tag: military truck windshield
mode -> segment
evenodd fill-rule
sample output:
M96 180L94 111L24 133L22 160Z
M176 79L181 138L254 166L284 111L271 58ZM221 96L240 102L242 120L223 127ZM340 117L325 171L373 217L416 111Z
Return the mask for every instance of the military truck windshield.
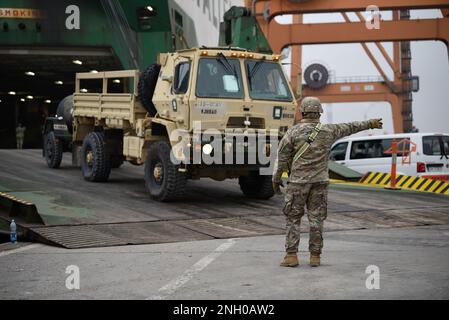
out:
M219 57L203 58L199 60L198 74L196 86L196 97L221 98L232 98L241 99L244 97L241 72L239 61L236 59L230 59L223 56L217 56Z
M277 63L261 60L257 61L253 60L247 60L245 64L249 89L251 98L257 100L291 101L292 101L292 96L283 73L279 64Z

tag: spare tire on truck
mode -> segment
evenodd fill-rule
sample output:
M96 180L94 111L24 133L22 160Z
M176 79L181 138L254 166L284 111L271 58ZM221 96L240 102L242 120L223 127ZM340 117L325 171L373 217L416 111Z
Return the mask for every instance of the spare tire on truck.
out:
M152 101L153 94L156 86L159 74L161 67L159 64L152 64L145 69L141 74L139 79L138 88L138 93L141 101L144 107L150 116L154 116L157 112L157 111Z
M69 132L73 134L73 114L72 116L73 108L73 95L69 95L60 101L57 108L56 113L56 117L61 117L65 120L64 121L67 126Z

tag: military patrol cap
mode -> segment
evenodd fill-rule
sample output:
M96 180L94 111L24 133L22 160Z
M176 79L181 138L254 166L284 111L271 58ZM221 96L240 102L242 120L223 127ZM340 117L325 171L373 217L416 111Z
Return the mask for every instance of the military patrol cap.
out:
M323 113L323 108L322 108L320 100L316 97L304 97L301 103L300 111L303 113Z

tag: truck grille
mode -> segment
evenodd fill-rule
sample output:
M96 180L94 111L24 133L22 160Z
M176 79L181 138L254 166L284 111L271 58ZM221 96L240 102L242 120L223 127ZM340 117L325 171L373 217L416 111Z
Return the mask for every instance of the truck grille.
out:
M246 117L229 117L227 124L227 128L246 128L245 124L244 123L246 119ZM250 117L249 116L250 126L247 127L249 128L260 129L264 129L265 127L265 122L264 118Z

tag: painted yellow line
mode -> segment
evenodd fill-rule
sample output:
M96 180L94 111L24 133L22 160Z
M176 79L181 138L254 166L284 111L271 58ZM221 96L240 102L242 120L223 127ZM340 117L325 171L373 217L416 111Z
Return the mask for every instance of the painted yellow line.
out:
M368 184L371 184L373 180L377 177L377 173L373 172L375 173L371 173L366 180L367 185Z
M414 176L399 175L397 176L401 176L396 185L403 189L424 192L443 194L449 194L449 190L444 190L449 184L445 182L440 185L440 181L432 179L423 178ZM392 178L390 173L374 172L369 172L363 182L356 183L355 185L367 185L375 187L384 187L390 184L391 181L387 183L387 181ZM431 186L428 190L424 190L430 186ZM336 181L332 183L341 183ZM344 182L340 182L343 183L348 184L350 183ZM382 179L382 177L385 173L385 175Z
M439 181L436 181L434 185L430 188L429 188L428 192L434 192L436 190L440 183Z
M408 182L403 185L404 188L409 188L410 186L418 177L412 177ZM419 184L419 179L415 184L415 185L418 184Z
M387 174L384 178L384 180L383 178L381 182L380 180L380 184L382 185L386 185L387 180L391 177L391 174Z
M440 193L445 189L443 188L447 187L447 183L445 183L439 187L436 191L436 193Z
M427 180L419 189L420 191L424 191L427 186L431 184L430 183L434 180L428 179Z
M380 184L380 180L384 174L381 172L379 172L378 177L377 175L376 179L373 180L373 183L378 184Z
M363 183L365 184L369 184L371 182L369 182L375 175L375 173L370 173L366 179L365 179Z
M401 187L404 182L409 176L405 176L401 177L401 179L397 182L397 186L400 186Z

